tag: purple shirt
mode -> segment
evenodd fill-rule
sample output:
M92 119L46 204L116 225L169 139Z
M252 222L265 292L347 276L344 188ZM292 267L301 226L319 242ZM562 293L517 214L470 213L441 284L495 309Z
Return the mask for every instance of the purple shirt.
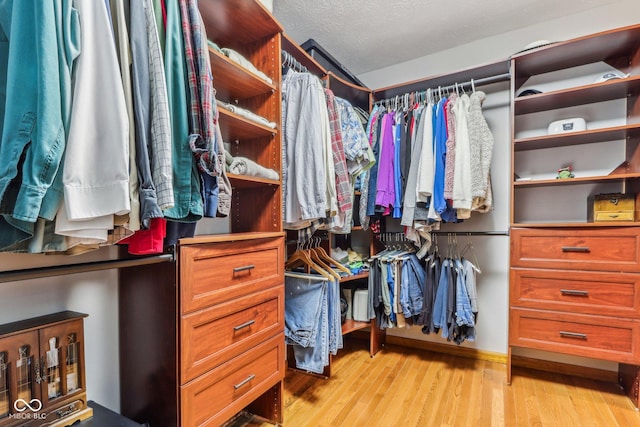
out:
M381 149L379 158L378 177L375 204L385 208L384 214L387 215L391 212L389 206L393 206L395 199L394 174L394 136L393 132L394 116L393 112L383 116L381 136Z

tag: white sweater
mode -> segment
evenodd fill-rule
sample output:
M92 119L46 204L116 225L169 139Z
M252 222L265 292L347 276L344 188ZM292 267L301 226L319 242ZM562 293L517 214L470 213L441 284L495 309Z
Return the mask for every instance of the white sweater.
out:
M468 218L468 212L471 208L472 202L471 163L470 141L468 123L468 115L470 99L468 95L464 94L459 97L454 106L455 119L455 133L456 137L455 158L454 178L453 187L453 207L458 209L458 218Z

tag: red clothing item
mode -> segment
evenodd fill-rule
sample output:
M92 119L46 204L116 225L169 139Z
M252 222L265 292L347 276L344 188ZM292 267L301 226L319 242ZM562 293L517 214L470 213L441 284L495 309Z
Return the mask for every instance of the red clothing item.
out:
M164 239L166 235L166 220L163 218L152 218L149 229L137 231L132 235L120 241L119 244L128 244L128 252L133 255L145 255L163 253L164 251Z

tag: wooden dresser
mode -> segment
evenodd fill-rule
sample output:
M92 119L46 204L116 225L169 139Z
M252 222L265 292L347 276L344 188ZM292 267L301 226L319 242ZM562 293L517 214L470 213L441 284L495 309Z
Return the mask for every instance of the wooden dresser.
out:
M282 422L282 382L285 371L284 320L284 242L282 233L238 233L181 239L177 249L177 263L169 263L174 269L158 267L122 269L120 281L121 414L138 421L161 426L183 426L220 425L245 408L274 422Z
M599 229L512 229L511 242L510 345L633 364L640 364L640 273L640 230L631 227Z

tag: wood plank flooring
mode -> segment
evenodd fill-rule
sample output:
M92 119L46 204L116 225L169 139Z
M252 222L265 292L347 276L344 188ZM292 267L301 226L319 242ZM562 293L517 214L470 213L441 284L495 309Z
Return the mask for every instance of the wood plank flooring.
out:
M506 385L506 368L503 364L396 346L387 346L373 358L368 355L368 342L345 337L345 347L333 360L332 377L328 380L289 370L284 382L284 427L349 426L403 426L448 426L463 427L500 426L625 427L640 426L640 414L616 384L522 368L514 367L512 385ZM271 424L245 418L230 424L236 426L266 427Z

